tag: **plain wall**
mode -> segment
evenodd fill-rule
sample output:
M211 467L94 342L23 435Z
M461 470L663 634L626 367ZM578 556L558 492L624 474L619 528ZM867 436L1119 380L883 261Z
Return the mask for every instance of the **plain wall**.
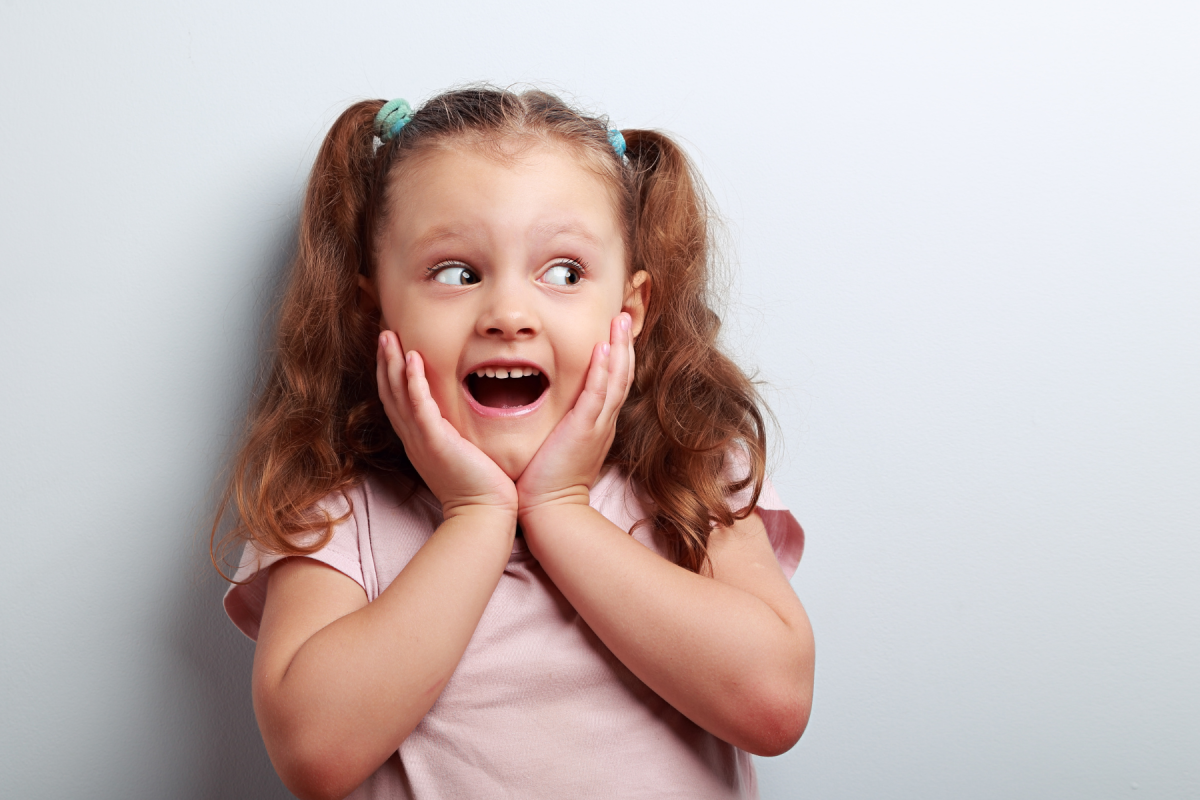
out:
M1200 171L1200 6L1189 2L709 2L317 3L119 2L0 4L0 453L0 493L6 526L0 573L0 786L16 798L262 798L287 796L266 759L249 704L251 645L224 618L206 550L213 486L247 402L262 326L288 257L303 181L324 129L349 102L366 97L422 99L455 83L535 81L631 127L661 127L679 135L702 167L724 215L737 276L726 327L728 345L763 379L778 419L774 481L808 531L808 550L793 583L812 617L819 649L815 705L809 731L788 755L758 762L764 798L1200 798Z

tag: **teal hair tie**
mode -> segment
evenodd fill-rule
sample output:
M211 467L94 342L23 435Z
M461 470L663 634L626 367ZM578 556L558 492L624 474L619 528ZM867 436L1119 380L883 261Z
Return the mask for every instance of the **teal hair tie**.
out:
M619 129L609 129L607 133L609 143L619 158L624 156L626 151L626 143L623 135Z
M413 113L412 108L406 100L398 98L387 102L380 110L376 116L374 123L374 131L381 141L386 142L398 135L407 123L411 120Z

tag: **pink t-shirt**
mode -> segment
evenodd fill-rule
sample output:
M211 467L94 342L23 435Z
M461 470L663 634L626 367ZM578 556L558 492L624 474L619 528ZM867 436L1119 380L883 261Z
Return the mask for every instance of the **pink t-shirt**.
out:
M457 668L429 712L388 761L348 797L357 799L542 798L674 798L696 800L758 797L751 756L701 729L650 690L609 651L553 584L520 538ZM361 585L372 602L388 587L442 521L440 505L425 486L414 487L403 477L374 475L344 496L335 495L322 504L335 519L351 509L351 516L335 528L331 542L310 557L339 570ZM256 639L267 590L266 567L280 559L247 546L235 579L252 581L229 588L223 604L232 621L248 636ZM804 544L803 531L767 483L757 506L782 569L790 577L797 566ZM627 532L646 515L625 475L612 467L603 473L591 493L590 505ZM647 525L633 532L635 540L662 554Z

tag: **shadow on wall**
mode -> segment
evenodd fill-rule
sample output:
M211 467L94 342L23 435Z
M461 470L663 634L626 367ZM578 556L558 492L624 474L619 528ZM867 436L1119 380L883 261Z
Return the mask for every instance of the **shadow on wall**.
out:
M227 585L208 564L207 553L192 562L207 571L194 580L183 582L183 590L174 597L177 605L170 616L176 623L170 642L185 668L190 696L183 705L196 728L188 736L198 749L191 760L191 774L180 776L173 797L190 800L209 800L213 798L261 798L265 800L292 798L275 773L262 742L252 708L250 688L254 645L227 620L219 601Z
M192 577L181 582L173 599L176 607L166 612L173 623L169 637L171 650L178 656L185 698L177 698L171 705L184 708L194 727L186 736L195 747L188 774L177 775L171 797L192 800L248 798L267 800L292 798L273 769L262 741L252 707L251 682L254 643L237 630L224 613L221 600L229 584L213 570L208 551L210 528L223 473L237 447L246 409L252 400L257 376L263 374L268 346L273 337L276 312L294 254L299 207L265 242L260 264L257 297L249 310L251 323L233 327L247 332L246 341L233 342L235 350L249 355L240 385L232 385L225 447L213 447L218 457L211 470L213 490L192 516L193 545L179 574Z

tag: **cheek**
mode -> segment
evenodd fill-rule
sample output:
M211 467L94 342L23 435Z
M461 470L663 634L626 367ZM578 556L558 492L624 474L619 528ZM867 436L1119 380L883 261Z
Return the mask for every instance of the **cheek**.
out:
M593 351L596 345L609 340L610 318L601 319L597 318L589 319L585 325L576 324L562 339L566 344L561 361L562 374L575 390L581 390L591 361Z
M456 340L449 326L437 325L431 320L423 319L420 313L404 316L402 324L393 327L406 351L415 351L421 356L432 395L441 407L456 394L458 361L462 350L462 342Z

